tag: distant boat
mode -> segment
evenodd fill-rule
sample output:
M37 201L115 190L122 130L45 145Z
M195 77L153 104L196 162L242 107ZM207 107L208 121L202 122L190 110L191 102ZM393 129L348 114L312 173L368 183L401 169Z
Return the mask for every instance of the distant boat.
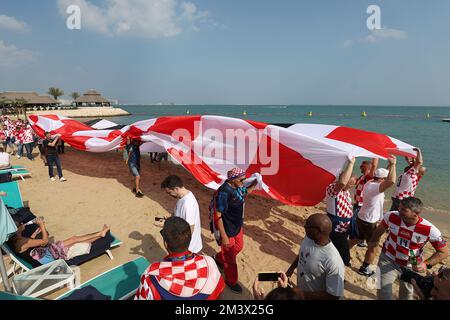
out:
M367 114L364 110L361 114L362 117L367 117Z
M188 114L189 116L190 112L190 111L189 108L186 112L186 114Z
M427 120L428 119L431 117L429 113L427 113L426 116Z
M313 112L311 111L310 112L309 111L307 115L309 116L307 117L312 117L313 116Z
M245 110L243 113L244 116L247 116L247 112Z
M443 122L450 122L450 119L442 119Z

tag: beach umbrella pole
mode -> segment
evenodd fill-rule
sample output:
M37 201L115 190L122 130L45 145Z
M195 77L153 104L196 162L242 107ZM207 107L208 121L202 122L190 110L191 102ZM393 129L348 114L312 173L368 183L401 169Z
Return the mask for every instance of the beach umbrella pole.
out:
M0 261L0 271L4 286L6 292L12 292L12 291L7 274L6 269L3 258L3 252L0 248L0 256L1 254Z

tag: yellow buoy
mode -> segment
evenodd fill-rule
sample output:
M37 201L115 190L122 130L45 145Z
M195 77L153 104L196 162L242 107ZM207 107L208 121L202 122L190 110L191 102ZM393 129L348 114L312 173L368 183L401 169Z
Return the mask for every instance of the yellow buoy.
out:
M366 117L367 115L367 114L364 110L361 115L362 117Z
M307 115L309 116L307 117L312 117L313 116L313 112L311 111L310 112L309 111Z
M247 116L247 112L245 110L243 113L244 116Z
M186 114L190 114L190 110L188 109L186 112Z
M426 116L427 120L428 119L431 117L429 113L427 113Z

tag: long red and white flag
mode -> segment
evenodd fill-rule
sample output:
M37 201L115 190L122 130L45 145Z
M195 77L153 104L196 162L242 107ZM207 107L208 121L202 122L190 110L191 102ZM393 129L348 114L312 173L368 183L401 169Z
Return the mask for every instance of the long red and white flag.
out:
M31 115L28 119L36 133L42 138L47 131L61 134L64 141L76 149L94 152L104 152L124 147L127 137L141 139L141 152L160 152L164 150L183 166L202 184L215 190L225 181L227 171L235 167L239 167L247 172L248 177L254 173L260 173L262 177L262 188L257 192L287 204L308 206L318 204L324 197L326 187L335 180L348 160L353 157L386 158L391 154L415 157L416 153L413 146L383 134L339 126L304 124L296 124L286 128L255 121L217 116L183 116L163 117L140 121L119 129L109 130L99 130L74 120L56 115Z

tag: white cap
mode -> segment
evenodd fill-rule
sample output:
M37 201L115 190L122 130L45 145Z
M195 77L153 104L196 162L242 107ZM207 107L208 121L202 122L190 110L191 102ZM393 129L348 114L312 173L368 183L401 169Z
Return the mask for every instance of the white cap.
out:
M374 177L379 178L387 178L387 177L389 173L389 171L387 169L383 168L378 168L374 173Z

